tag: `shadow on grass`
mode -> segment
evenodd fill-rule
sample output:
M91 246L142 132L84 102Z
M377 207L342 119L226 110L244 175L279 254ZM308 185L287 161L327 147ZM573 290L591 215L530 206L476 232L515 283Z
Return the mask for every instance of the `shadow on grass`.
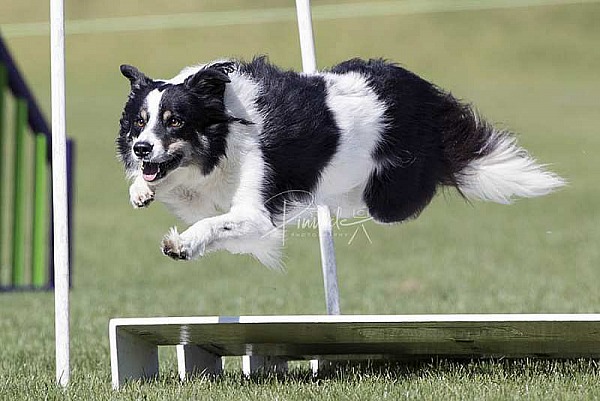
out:
M368 381L387 381L432 380L446 378L469 378L475 380L525 380L534 377L541 380L548 378L570 377L578 375L588 375L600 380L600 361L592 359L562 360L550 359L531 359L510 359L454 360L442 359L415 361L397 361L383 360L352 362L344 361L331 363L328 367L315 376L310 369L303 367L291 367L287 373L264 372L248 376L231 369L218 376L196 376L181 382L176 372L170 371L156 379L143 382L138 381L127 383L123 389L134 388L141 385L171 386L175 385L190 386L200 385L205 386L233 385L242 386L250 385L267 386L309 384L316 385L336 382L353 384Z

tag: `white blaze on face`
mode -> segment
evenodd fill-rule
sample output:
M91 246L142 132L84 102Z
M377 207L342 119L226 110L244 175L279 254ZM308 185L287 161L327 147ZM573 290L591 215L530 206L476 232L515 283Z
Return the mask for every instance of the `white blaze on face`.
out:
M157 136L155 132L156 127L160 124L159 108L161 99L164 92L155 89L148 94L145 100L142 112L142 116L146 121L145 127L140 134L138 138L134 141L133 146L139 142L146 142L152 145L153 149L149 156L150 160L157 158L161 158L165 151L160 140Z

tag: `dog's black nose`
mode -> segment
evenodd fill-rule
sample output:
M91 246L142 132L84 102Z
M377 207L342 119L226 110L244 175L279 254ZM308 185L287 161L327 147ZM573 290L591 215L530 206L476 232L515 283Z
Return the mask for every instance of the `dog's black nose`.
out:
M147 157L151 152L153 148L153 145L147 142L137 142L133 147L134 152L137 157L142 158Z

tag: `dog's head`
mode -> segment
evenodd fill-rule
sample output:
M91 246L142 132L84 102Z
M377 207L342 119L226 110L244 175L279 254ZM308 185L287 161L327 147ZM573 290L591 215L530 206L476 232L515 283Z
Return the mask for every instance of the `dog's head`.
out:
M128 174L135 175L139 170L144 180L150 183L158 183L178 168L195 165L205 175L210 174L225 153L229 122L232 121L225 110L224 99L225 87L230 80L227 74L228 69L210 66L201 69L178 84L150 79L136 68L128 65L121 65L121 73L130 80L131 90L120 121L120 129L117 145L118 155L125 165Z

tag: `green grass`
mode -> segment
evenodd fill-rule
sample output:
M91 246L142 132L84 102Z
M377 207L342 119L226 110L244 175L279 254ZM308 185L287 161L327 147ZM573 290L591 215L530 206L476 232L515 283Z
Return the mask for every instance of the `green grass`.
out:
M249 399L541 399L599 399L599 368L594 361L493 361L462 363L440 361L382 369L344 370L329 379L309 380L305 366L297 366L288 379L266 378L251 382L240 378L237 361L228 360L228 374L222 379L181 384L176 380L173 350L160 352L167 362L159 383L130 385L118 393L111 392L107 321L112 317L186 315L298 314L325 312L316 238L290 237L287 241L285 273L270 271L247 257L216 253L194 263L177 263L162 257L157 244L170 225L179 224L160 204L143 211L131 210L121 167L114 157L114 140L129 85L117 70L120 63L132 63L155 78L173 75L184 65L225 56L249 57L264 52L283 67L301 68L296 28L292 22L203 29L70 36L67 41L68 131L78 144L74 277L72 300L72 383L65 393L54 386L53 297L50 293L0 293L0 399ZM393 227L365 225L372 243L362 234L348 245L351 229L338 230L337 251L343 312L348 314L596 312L600 307L597 284L600 278L600 208L596 172L600 170L598 121L600 5L592 4L470 12L414 15L316 22L318 62L323 67L353 56L391 58L476 105L490 120L518 132L522 144L571 183L564 191L541 199L523 200L511 206L477 203L468 205L452 192L442 193L417 221ZM45 109L49 113L49 54L47 37L11 39L8 44ZM114 9L97 0L67 4L68 15L76 19L108 16L162 13L164 2L122 2ZM0 5L0 23L41 21L48 12L31 1L7 0ZM239 9L241 0L196 5L192 2L171 3L164 12ZM284 2L264 1L252 7L288 6Z

